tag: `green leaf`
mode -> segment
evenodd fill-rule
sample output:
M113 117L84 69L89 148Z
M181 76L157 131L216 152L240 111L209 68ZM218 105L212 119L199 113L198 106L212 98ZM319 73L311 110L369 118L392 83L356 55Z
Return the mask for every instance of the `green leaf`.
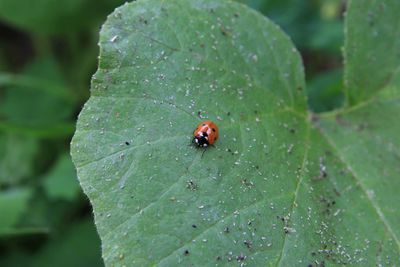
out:
M396 193L400 189L399 168L399 139L396 134L400 128L396 116L400 111L397 82L371 100L361 105L311 117L306 108L303 69L299 54L281 30L263 16L237 3L207 0L195 1L163 1L149 0L126 4L110 15L100 34L100 55L99 68L92 80L91 97L80 114L71 150L81 184L93 206L97 228L102 241L103 258L107 266L123 265L198 266L225 265L233 262L250 266L354 265L396 265L400 256L399 230ZM220 139L204 153L190 145L193 129L204 119L211 119L219 125ZM350 17L347 28L352 27Z
M99 254L100 244L99 239L94 227L92 220L87 220L74 224L70 227L67 230L63 235L52 237L47 244L33 256L30 262L30 266L35 267L47 267L57 266L64 267L75 266L79 267L92 266L103 266L100 253Z
M74 127L71 123L67 122L73 111L77 99L68 87L66 87L61 73L59 67L53 59L49 58L39 58L29 64L24 70L22 75L15 75L7 73L0 73L0 86L4 86L5 89L0 100L0 131L38 137L61 137L70 135L73 131Z
M26 210L29 199L32 194L31 190L27 189L16 189L14 190L9 190L0 192L0 212L1 216L0 225L0 235L3 235L13 231L14 227L18 221L24 211Z
M398 1L394 0L385 1L373 0L367 1L349 1L346 29L347 34L346 37L344 54L346 63L345 74L346 91L349 104L352 105L370 99L379 90L385 87L394 77L398 76L398 70L400 58L400 40L399 36L400 20L398 19L400 11L400 5Z
M90 266L99 267L105 265L101 262L100 247L100 242L93 223L91 219L85 219L62 228L62 234L55 234L55 231L52 231L46 240L40 240L45 242L41 242L33 252L19 247L12 246L8 245L8 254L4 253L0 259L0 266L17 267L23 266L26 267L50 267L54 266L67 267L73 266L80 267L85 267ZM12 244L12 240L5 240Z
M36 0L34 5L30 5L22 0L0 0L0 17L4 20L24 30L42 34L57 34L79 30L95 25L102 19L106 12L113 8L114 6L122 3L121 0L96 1L90 0L71 0L67 1L47 0Z
M34 173L34 160L39 150L39 140L35 138L4 133L0 134L0 185L2 186L15 185L20 183L24 179L30 176Z
M286 33L292 38L296 46L307 51L311 50L320 54L326 52L337 55L340 51L339 47L343 44L343 22L340 18L340 14L342 6L342 1L336 0L314 1L283 0L279 1L269 0L235 0L249 6L261 12L283 28Z
M342 84L342 78L343 71L339 69L323 73L317 76L309 82L307 88L309 108L314 112L318 113L320 112L329 111L342 106L344 98Z
M68 200L73 200L77 195L79 191L79 187L78 182L76 178L76 172L72 162L69 155L61 155L61 157L51 171L46 175L45 179L44 186L48 194L52 198L58 198Z
M7 85L4 95L0 101L0 113L1 117L8 121L21 124L34 125L47 125L68 118L72 111L73 96L64 85L64 82L58 65L51 59L38 59L30 63L25 69L23 75L13 79L13 76L0 73L0 83ZM28 78L31 76L36 78Z

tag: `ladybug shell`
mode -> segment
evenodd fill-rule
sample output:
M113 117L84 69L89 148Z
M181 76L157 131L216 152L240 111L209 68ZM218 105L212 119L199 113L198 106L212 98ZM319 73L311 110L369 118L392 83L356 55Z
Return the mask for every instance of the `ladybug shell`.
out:
M201 123L200 123L194 131L194 137L193 142L199 146L200 147L207 147L208 145L212 145L218 138L219 134L217 125L214 122L210 121L205 121Z

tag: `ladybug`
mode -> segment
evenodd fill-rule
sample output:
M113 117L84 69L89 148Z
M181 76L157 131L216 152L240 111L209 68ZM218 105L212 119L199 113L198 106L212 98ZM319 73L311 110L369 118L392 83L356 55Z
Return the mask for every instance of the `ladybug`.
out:
M198 147L207 147L214 144L213 143L218 139L219 134L217 125L214 122L210 121L205 121L201 123L200 123L194 131L193 133L194 137L193 138L192 143Z

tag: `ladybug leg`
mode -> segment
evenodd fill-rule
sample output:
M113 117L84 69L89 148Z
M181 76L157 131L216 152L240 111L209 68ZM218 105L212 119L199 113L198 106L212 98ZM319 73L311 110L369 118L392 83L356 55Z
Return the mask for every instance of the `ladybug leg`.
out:
M201 157L202 159L204 154L206 150L207 149L203 149L203 151Z

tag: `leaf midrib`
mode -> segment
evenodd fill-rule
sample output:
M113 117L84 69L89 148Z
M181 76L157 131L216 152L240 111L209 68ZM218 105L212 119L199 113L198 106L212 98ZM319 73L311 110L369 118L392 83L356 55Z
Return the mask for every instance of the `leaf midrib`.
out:
M298 193L301 185L303 181L305 174L305 169L308 158L308 154L310 149L310 140L311 122L310 122L306 120L305 122L307 126L306 132L304 152L304 155L302 163L298 180L294 194L291 207L289 213L288 213L290 217L289 222L289 223L293 220L291 220L296 205ZM284 238L280 256L279 257L276 266L282 266L282 262L286 245L287 238L287 234L284 233Z

